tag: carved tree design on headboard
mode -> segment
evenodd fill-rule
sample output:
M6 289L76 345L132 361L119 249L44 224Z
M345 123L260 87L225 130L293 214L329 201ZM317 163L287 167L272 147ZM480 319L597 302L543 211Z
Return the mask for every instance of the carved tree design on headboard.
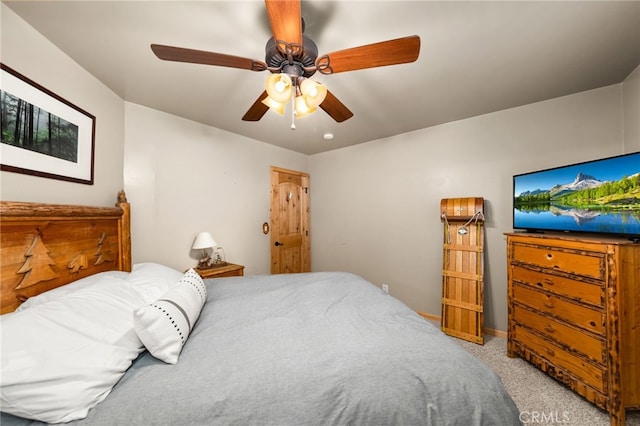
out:
M25 288L33 285L39 282L53 279L57 277L57 273L51 269L50 265L56 265L49 255L49 250L41 240L40 232L38 231L31 245L25 254L25 261L21 268L16 272L19 274L25 274L23 278L15 289Z
M114 257L112 252L112 248L108 241L106 237L106 233L104 231L99 238L98 245L98 249L95 254L97 259L93 265L99 265L105 262L110 262L114 260Z
M68 261L67 266L72 274L76 274L82 269L86 269L88 265L88 260L86 254L78 254Z

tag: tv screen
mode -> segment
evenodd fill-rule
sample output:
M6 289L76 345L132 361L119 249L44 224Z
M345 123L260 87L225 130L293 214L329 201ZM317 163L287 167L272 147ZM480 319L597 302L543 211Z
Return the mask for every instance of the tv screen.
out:
M531 232L544 231L599 233L627 236L633 239L640 238L640 152L516 175L513 178L513 224L515 229L523 229Z

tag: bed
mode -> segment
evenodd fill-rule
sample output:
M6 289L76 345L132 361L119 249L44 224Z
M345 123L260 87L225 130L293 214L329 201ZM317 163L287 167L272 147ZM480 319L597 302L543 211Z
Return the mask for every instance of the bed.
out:
M405 305L357 275L343 272L324 272L236 277L203 280L192 270L185 272L152 263L131 264L128 202L122 193L115 208L100 208L1 202L2 240L2 284L0 298L4 314L0 318L2 345L0 392L3 426L67 422L84 425L219 425L520 425L517 407L493 371Z

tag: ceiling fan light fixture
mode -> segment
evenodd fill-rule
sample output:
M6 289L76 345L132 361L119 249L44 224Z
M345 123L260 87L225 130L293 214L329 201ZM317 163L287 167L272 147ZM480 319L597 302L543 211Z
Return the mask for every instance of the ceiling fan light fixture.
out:
M295 117L303 117L312 114L317 109L308 105L303 95L300 95L295 97Z
M263 101L262 99L262 103L267 106L274 111L281 115L284 115L284 111L285 109L286 103L278 102L271 98L272 97L267 96Z
M338 124L353 117L353 113L331 92L321 85L317 86L311 81L304 83L305 89L300 91L300 86L317 72L326 75L415 62L418 58L420 51L420 37L415 35L347 48L318 56L318 47L312 39L304 34L305 24L302 15L301 0L265 0L272 35L266 42L264 61L221 53L151 43L151 49L158 59L169 61L234 68L256 72L269 71L272 75L267 78L266 89L254 102L242 118L243 121L259 121L269 109L275 109L278 113L283 114L284 104L291 101L292 128L295 128L294 121L296 114L295 97L302 93L306 104L298 106L298 115L311 112L319 106ZM280 103L275 106L272 102Z
M265 86L267 93L271 99L279 103L285 103L292 97L292 81L288 74L282 73L268 75Z
M327 94L327 90L326 86L318 82L308 79L304 79L300 84L300 91L308 107L315 109L323 102Z

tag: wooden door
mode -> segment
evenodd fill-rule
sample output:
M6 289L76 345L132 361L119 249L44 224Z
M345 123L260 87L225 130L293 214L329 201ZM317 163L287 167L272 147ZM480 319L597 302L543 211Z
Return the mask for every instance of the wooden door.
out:
M271 233L271 274L306 272L311 271L310 260L310 244L309 175L305 173L273 167L271 167L271 204L270 211Z

